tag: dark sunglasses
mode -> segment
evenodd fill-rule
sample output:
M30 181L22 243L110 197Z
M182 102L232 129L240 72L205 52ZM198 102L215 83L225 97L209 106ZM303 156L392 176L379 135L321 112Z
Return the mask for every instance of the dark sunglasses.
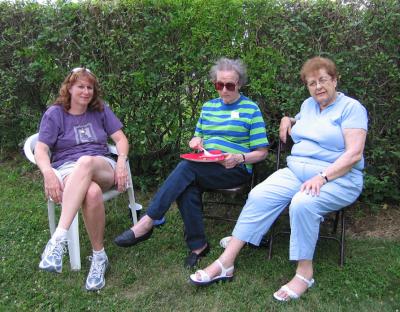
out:
M225 88L224 87L229 91L235 91L235 90L237 83L233 83L229 82L225 84L222 82L216 81L214 84L216 90L221 91Z

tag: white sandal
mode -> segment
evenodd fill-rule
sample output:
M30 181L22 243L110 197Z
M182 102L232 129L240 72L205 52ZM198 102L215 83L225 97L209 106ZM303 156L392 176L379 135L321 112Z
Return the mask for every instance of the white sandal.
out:
M297 294L286 285L284 285L278 291L273 294L274 298L279 301L288 301L292 299L297 299L302 295ZM311 287L314 285L315 281L314 279L309 280L305 278L305 277L301 275L296 273L296 275L295 276L301 280L305 283L306 283L307 287L306 291ZM281 297L276 294L281 290L287 293L288 295L288 297Z
M221 239L219 244L220 244L221 247L225 249L228 245L232 238L232 236L229 236L225 237Z
M203 270L197 270L195 274L191 274L189 279L191 283L197 286L206 286L214 283L220 281L230 281L233 279L233 275L228 275L228 273L233 273L234 267L234 266L228 267L230 268L225 268L219 259L215 261L219 266L221 270L221 271L220 275L218 275L212 278ZM198 280L196 274L198 273L200 276L200 280Z

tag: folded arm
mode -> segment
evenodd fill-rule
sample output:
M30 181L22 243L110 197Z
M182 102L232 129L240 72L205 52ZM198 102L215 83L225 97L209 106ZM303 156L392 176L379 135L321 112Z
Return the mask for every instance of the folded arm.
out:
M345 143L345 152L333 163L327 168L325 172L329 181L337 178L347 173L356 163L360 161L362 157L366 139L367 132L363 129L344 129L343 132Z
M343 132L345 143L345 152L334 162L326 168L325 172L328 182L342 176L351 170L351 169L362 157L366 139L367 131L363 129L344 129ZM319 175L317 175L303 183L301 187L301 191L311 192L311 194L315 195L319 195L320 189L325 183L327 183L325 179Z

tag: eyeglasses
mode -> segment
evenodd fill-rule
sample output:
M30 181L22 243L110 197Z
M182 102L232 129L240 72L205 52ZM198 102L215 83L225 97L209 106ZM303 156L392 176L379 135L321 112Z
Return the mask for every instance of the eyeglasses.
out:
M307 86L310 88L314 88L317 87L318 82L321 86L322 86L326 84L327 82L332 80L332 78L328 77L322 77L317 81L313 81L307 82Z
M215 88L217 91L221 91L225 88L224 87L229 91L235 91L235 90L237 83L235 83L229 82L225 84L222 82L218 81L214 83Z
M76 73L82 71L87 71L88 73L93 75L93 74L88 68L82 67L77 67L71 70L71 74L74 73Z

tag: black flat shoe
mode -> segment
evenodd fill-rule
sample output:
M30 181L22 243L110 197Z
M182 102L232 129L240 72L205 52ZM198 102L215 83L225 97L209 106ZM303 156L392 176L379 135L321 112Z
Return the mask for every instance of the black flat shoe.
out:
M193 253L195 252L190 252L188 256L185 258L184 262L184 266L187 268L192 268L196 267L201 257L203 257L207 255L210 251L210 246L208 242L207 245L205 249L199 254Z
M153 232L153 227L150 231L143 235L139 237L135 237L135 236L134 232L130 229L129 229L125 231L114 239L114 243L119 246L122 247L128 247L133 246L137 244L150 238Z

